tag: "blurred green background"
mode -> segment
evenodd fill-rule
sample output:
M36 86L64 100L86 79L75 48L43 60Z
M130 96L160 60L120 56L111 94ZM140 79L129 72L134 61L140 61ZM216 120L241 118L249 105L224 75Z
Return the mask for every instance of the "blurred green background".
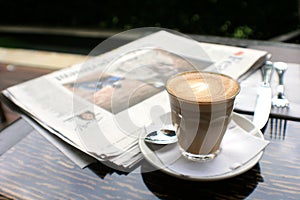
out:
M299 29L299 0L205 0L191 1L187 0L183 1L177 0L145 0L141 1L135 0L125 1L117 0L111 1L105 0L78 0L68 1L64 0L58 1L54 0L50 1L16 0L1 0L0 25L28 26L43 27L85 28L97 30L113 30L119 32L133 28L144 27L160 27L178 30L183 33L194 34L222 36L240 38L267 40L273 37ZM4 45L8 43L12 43L12 39L6 33L0 40L0 45ZM297 38L294 42L298 42Z
M74 27L87 27L124 30L137 27L156 26L178 30L185 33L190 33L227 36L234 37L265 39L299 28L298 5L298 0L200 0L196 1L164 0L138 0L124 1L116 0L112 1L94 0L54 1L12 0L1 1L0 24L31 25L63 26Z

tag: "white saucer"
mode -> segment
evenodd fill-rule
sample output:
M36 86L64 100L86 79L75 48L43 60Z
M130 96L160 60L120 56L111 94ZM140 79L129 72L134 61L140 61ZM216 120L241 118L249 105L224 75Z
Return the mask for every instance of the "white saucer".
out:
M182 157L178 148L178 144L174 144L165 146L167 153L171 153L173 157L173 155L178 153L178 158L179 162L172 162L172 168L163 163L168 163L168 161L164 162L162 161L162 157L160 157L156 150L152 150L144 140L144 135L140 135L139 144L140 149L144 156L147 161L155 167L168 174L176 177L189 180L200 181L213 181L225 179L233 177L242 174L250 169L260 160L263 155L263 149L251 159L242 165L235 168L233 167L231 171L224 173L216 175L211 176L207 176L200 172L198 166L203 165L203 163L196 162L190 161ZM236 125L237 125L244 130L250 134L253 134L254 136L264 140L264 137L260 130L256 129L252 122L243 116L237 113L233 113L232 118ZM188 168L188 172L181 170L183 165L185 169ZM210 161L204 164L208 166L208 164ZM167 156L163 158L168 158Z

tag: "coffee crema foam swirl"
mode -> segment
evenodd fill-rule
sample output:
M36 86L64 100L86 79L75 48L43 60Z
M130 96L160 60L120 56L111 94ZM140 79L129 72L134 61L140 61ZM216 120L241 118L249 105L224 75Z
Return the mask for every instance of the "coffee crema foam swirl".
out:
M187 72L176 75L168 80L167 85L167 89L169 93L183 100L188 101L200 103L215 103L227 100L235 97L240 90L240 87L237 81L228 76L221 74L210 72L202 73L198 71L190 71L192 72Z

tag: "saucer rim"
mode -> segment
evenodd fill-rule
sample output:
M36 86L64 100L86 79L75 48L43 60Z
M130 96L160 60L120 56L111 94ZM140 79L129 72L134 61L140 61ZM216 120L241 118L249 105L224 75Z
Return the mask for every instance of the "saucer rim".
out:
M150 153L148 152L154 152L149 148L148 148L146 143L143 138L144 137L140 137L139 140L139 147L145 159L153 166L159 170L174 177L175 177L186 180L197 181L217 181L231 178L239 175L244 173L254 167L262 157L264 153L264 150L260 151L256 156L251 159L246 163L242 166L227 173L221 174L222 175L210 176L193 176L187 175L171 170L166 166L163 168L155 163L148 154ZM254 124L248 119L244 116L240 114L233 112L232 117L233 120L237 117L243 120L244 122L249 123L253 126L256 131L254 134L254 136L258 137L264 140L264 136L262 132L259 129L255 128ZM154 153L150 154L155 156L155 154ZM250 133L250 131L247 132Z

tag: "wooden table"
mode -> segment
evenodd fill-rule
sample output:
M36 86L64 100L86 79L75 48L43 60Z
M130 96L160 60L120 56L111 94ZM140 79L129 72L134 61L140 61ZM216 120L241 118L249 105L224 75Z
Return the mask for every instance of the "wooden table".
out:
M300 122L289 121L285 137L276 137L270 133L270 126L265 130L265 138L271 142L260 161L252 169L241 175L221 181L211 182L195 182L178 179L167 175L159 171L143 173L143 171L148 171L151 165L145 161L132 172L128 174L121 173L101 163L94 164L82 170L32 128L30 134L24 138L12 148L0 156L0 199L123 199L194 199L193 197L208 199L300 199L300 127ZM274 59L299 63L300 47L293 45L283 45L265 42L260 43L245 41L238 41L260 49L273 51ZM236 40L231 40L233 45ZM48 72L42 71L41 74Z

